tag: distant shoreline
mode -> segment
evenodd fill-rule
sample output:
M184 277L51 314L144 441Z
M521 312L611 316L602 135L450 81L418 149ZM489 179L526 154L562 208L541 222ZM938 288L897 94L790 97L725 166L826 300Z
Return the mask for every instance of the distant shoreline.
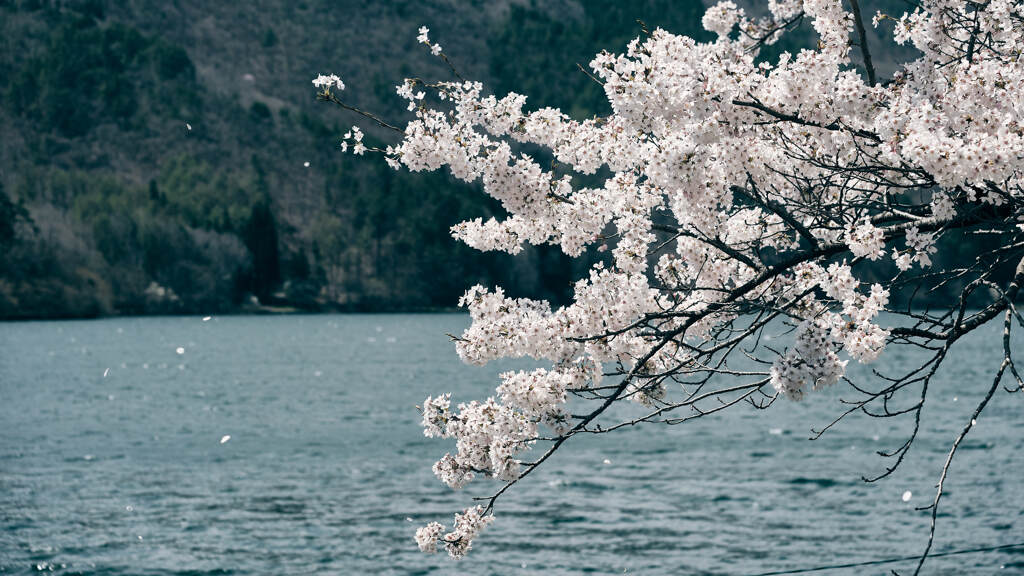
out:
M97 320L122 318L193 317L206 317L288 316L295 315L311 316L330 315L387 315L410 314L416 315L439 314L453 315L469 313L460 307L416 307L382 308L368 307L362 308L357 306L347 307L338 306L315 309L308 309L286 306L247 305L233 310L220 312L200 311L162 312L138 313L132 312L83 315L64 314L44 315L30 315L11 317L0 317L0 323L16 323L21 322ZM971 310L980 310L984 305L978 305L967 308ZM1024 304L1024 297L1020 301Z
M314 316L327 315L381 315L404 314L465 314L465 310L455 307L418 307L387 309L379 309L371 308L361 309L357 307L347 308L302 309L293 307L277 306L249 306L235 310L218 312L191 311L175 312L133 313L117 313L86 315L61 314L47 315L30 315L7 317L0 317L0 323L34 322L43 321L79 321L124 318L173 317L200 317L279 316L302 315Z

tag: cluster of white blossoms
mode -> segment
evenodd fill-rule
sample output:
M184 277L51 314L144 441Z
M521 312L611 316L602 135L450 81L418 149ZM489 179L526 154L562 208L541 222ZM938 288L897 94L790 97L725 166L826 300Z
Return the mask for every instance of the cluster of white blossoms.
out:
M922 233L916 227L912 227L907 230L905 238L908 248L912 251L913 255L912 260L926 267L931 265L930 254L935 253L937 248L934 245L934 235L930 233Z
M851 229L848 233L846 241L853 255L857 257L863 257L872 260L876 260L882 257L885 251L885 242L883 230L866 221Z
M417 41L430 47L432 55L439 55L443 50L439 44L433 43L429 40L429 29L425 26L423 26L418 29Z
M1021 194L1024 147L1024 14L1020 2L925 0L912 13L897 17L876 16L875 24L893 22L895 41L912 43L922 55L904 66L892 82L871 84L853 68L850 37L855 20L839 0L771 0L769 16L753 20L730 1L709 8L702 22L718 38L706 44L659 29L631 42L623 54L600 53L590 64L614 111L609 117L576 120L551 107L528 111L523 94L488 95L481 83L404 81L397 90L414 116L402 130L401 140L382 151L391 166L416 171L446 169L457 179L478 184L504 208L504 217L466 221L451 228L454 237L477 249L519 253L525 245L553 244L575 258L592 248L603 257L575 286L573 302L557 309L545 302L508 297L500 288L471 287L461 301L473 320L455 346L463 361L480 365L499 358L529 357L550 363L549 368L503 374L495 397L452 406L450 395L428 398L422 409L425 435L456 439L456 452L438 461L433 470L446 485L458 488L481 475L514 482L524 471L519 456L549 430L560 436L587 422L565 410L568 395L598 390L605 369L625 377L623 387L598 398L628 398L650 406L665 406L672 391L663 375L709 373L715 338L729 345L727 327L744 313L788 316L796 331L772 361L768 381L781 394L793 399L841 380L850 359L870 363L881 354L891 333L877 324L890 296L884 284L858 281L856 263L877 260L897 274L930 265L939 237L971 206L992 209ZM442 538L452 556L461 556L490 517L490 506L471 508L457 516L453 533L434 522L416 533L420 549L432 552ZM776 40L801 15L810 20L820 40L817 48L759 63L757 49ZM927 199L908 211L892 203L908 191ZM589 187L574 184L573 174L606 174L602 184ZM326 90L344 85L335 76L321 76L313 83ZM440 54L424 26L417 40ZM354 151L361 154L361 134L353 129Z
M808 294L815 289L820 289L827 298L820 299L804 296L790 307L794 316L803 319L797 327L794 346L775 360L770 371L771 381L776 390L795 400L801 399L808 388L817 390L837 382L843 375L848 361L841 358L838 352L844 352L851 358L863 363L873 362L884 349L889 332L875 324L875 319L888 303L890 292L880 284L872 284L866 294L862 292L849 264L844 261L831 263L826 269L814 262L805 262L795 267L792 276L781 283L779 288L797 294Z
M836 383L843 374L847 361L840 359L833 349L827 323L820 320L807 320L799 325L795 339L795 345L774 363L771 370L772 381L777 390L793 400L802 399L808 386L815 390Z
M318 88L328 90L332 88L336 88L339 90L344 90L345 86L342 80L336 75L320 75L312 81L313 85Z
M439 540L443 542L450 556L454 558L461 558L470 550L472 542L476 535L493 520L492 516L484 514L483 507L475 506L466 510L461 514L455 513L454 529L445 535L445 528L441 523L433 522L416 530L415 539L421 551L428 553L436 553Z
M363 143L363 137L364 135L360 128L354 126L343 135L340 147L342 152L347 152L351 144L352 152L356 155L363 155L367 149Z

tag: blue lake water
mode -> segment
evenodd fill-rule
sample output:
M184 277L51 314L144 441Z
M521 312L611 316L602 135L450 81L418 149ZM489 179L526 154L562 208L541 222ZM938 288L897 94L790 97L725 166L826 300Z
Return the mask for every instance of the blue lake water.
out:
M452 390L455 400L483 399L493 392L498 372L514 364L477 368L461 365L445 333L459 333L469 320L462 315L357 315L339 316L131 318L93 321L0 323L0 573L126 574L750 574L917 554L926 542L929 514L914 508L930 502L946 450L988 385L1000 358L995 324L962 343L930 393L919 439L901 470L876 485L859 480L888 464L874 452L899 446L912 423L854 417L815 442L808 435L836 415L845 388L837 385L798 404L781 401L765 412L744 407L676 427L646 426L575 440L500 501L494 521L462 562L419 553L411 537L416 527L434 519L451 524L451 514L499 485L482 479L455 493L434 479L429 467L452 446L422 436L416 407L427 395ZM957 455L942 504L936 551L1024 542L1024 395L999 392ZM1023 548L929 559L927 574L1024 574ZM822 574L881 574L913 567L910 561ZM908 359L888 350L877 366L892 366ZM636 413L626 406L612 417Z

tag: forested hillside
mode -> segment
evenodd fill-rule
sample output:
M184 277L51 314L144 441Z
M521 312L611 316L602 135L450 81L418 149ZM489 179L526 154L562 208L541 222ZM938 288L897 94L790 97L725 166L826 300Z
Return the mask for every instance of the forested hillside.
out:
M357 118L316 102L310 80L318 73L337 73L346 81L345 100L401 122L409 116L393 88L406 75L448 80L449 70L415 41L417 27L425 24L465 76L484 80L498 94L512 89L529 95L529 107L558 106L580 118L608 111L601 88L579 70L600 49L620 50L647 25L702 38L700 1L643 0L635 2L560 0L556 2L417 0L372 3L356 2L256 0L245 3L212 3L196 0L0 1L0 318L100 315L126 313L230 312L260 305L316 310L408 310L452 306L471 283L499 284L520 295L564 300L574 274L571 264L554 249L532 248L517 258L476 252L451 240L447 229L461 219L492 215L499 209L478 192L439 174L418 175L391 171L377 158L352 158L339 153L339 137ZM369 140L388 138L364 124Z

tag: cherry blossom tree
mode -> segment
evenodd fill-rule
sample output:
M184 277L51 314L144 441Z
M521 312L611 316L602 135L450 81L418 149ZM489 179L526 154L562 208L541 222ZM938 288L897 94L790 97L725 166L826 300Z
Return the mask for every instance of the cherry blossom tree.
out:
M447 169L455 178L480 185L504 207L505 217L467 221L452 227L453 237L478 249L519 253L526 244L557 244L567 255L596 261L566 306L507 296L501 288L471 287L461 301L473 320L454 345L464 362L479 365L501 358L533 357L549 367L503 373L493 397L454 404L449 394L428 397L421 408L425 435L456 440L457 449L434 464L436 477L455 490L482 476L500 482L494 493L457 515L451 530L436 521L416 531L415 540L426 553L443 546L456 559L466 554L478 533L491 522L500 497L575 437L642 423L677 424L746 403L762 409L844 381L851 395L820 434L850 414L913 420L913 430L869 483L893 473L913 446L931 383L955 343L990 320L1002 322L1002 358L971 418L951 442L931 505L932 526L917 571L930 551L945 479L960 443L1001 387L1012 393L1024 388L1010 331L1024 319L1016 307L1024 275L1024 3L1007 0L923 0L910 14L876 14L870 24L892 29L892 41L916 47L917 59L904 63L891 78L878 78L866 43L865 25L857 0L770 0L770 15L754 18L727 0L708 9L701 23L718 38L706 44L659 29L645 32L620 54L601 52L586 72L604 86L613 114L576 120L553 108L525 111L525 95L488 95L481 83L462 79L433 82L408 78L397 88L415 117L401 128L343 102L341 79L323 75L314 81L320 97L397 133L394 143L382 148L365 146L358 127L346 134L341 148L382 154L393 168L415 171ZM844 376L849 362L873 363L892 346L913 347L927 355L923 363L900 374L887 374L880 360L877 380L856 383ZM816 48L766 61L758 53L806 19L820 37ZM601 419L615 403L631 401L647 407L642 417L619 422ZM944 239L964 237L979 230L998 239L996 245L960 241L957 251L943 251ZM421 28L419 41L450 65L442 48ZM926 295L952 289L957 296L941 307Z

